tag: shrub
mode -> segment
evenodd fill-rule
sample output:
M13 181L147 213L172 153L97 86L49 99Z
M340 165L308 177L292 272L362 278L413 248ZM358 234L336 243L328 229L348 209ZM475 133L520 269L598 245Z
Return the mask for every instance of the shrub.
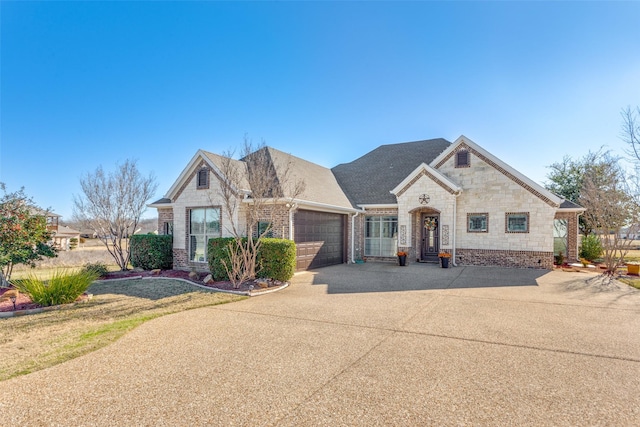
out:
M600 238L596 235L590 234L582 238L582 242L580 250L579 257L592 261L600 257L603 251L602 244Z
M291 279L295 273L296 263L296 250L295 243L289 240L274 238L263 238L262 241L258 260L259 269L257 273L260 277L269 278L285 282Z
M88 272L92 272L96 273L98 277L106 276L108 272L108 268L106 264L100 262L96 262L94 263L88 263L83 266L82 271Z
M224 265L225 261L228 266L230 262L229 249L234 242L234 238L213 238L208 240L207 253L207 257L210 271L214 279L220 281L225 280L229 280L227 272Z
M171 269L173 264L172 239L172 235L160 235L149 234L145 235L135 235L130 238L131 252L131 263L133 267L140 268L145 270L162 269Z
M76 238L70 238L69 242L69 246L70 250L71 250L75 249L78 245L78 239Z
M74 273L69 274L58 270L54 274L52 278L47 281L40 280L33 274L25 279L15 281L14 285L19 291L28 295L33 302L45 307L50 306L70 303L75 301L78 297L84 293L92 282L98 278L98 274L93 271L84 270Z
M561 266L564 264L564 254L562 253L558 253L558 254L554 256L556 265Z
M281 281L287 281L294 275L296 264L296 254L295 243L289 240L273 238L263 238L261 242L260 250L257 257L257 269L256 273L259 277L268 278ZM210 272L215 280L229 280L227 272L224 265L225 261L229 266L230 260L229 249L234 246L234 238L215 238L209 240L208 244L207 253ZM244 238L243 244L247 242Z

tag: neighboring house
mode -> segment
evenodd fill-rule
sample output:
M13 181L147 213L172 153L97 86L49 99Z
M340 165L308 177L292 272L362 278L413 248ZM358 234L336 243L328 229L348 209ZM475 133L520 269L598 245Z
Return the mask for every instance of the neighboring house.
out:
M439 252L450 252L455 264L545 268L553 268L554 245L570 260L577 259L578 217L584 209L549 192L462 135L453 143L440 139L384 145L351 162L329 169L271 148L265 147L274 165L290 164L293 179L304 179L307 189L294 200L286 200L286 190L277 218L272 225L273 236L295 240L297 248L297 266L299 270L359 260L395 261L397 251L408 252L410 261L437 262ZM232 218L242 224L243 212L224 212L220 191L222 157L200 150L195 155L163 198L149 205L158 209L158 229L161 234L174 234L174 267L207 269L205 247L208 238L230 235L226 226ZM248 185L237 189L238 199L250 204ZM233 164L242 175L248 173L245 162L234 159Z
M71 240L75 238L76 246L80 243L80 232L71 228L67 226L62 225L58 225L57 229L54 233L52 239L55 246L61 250L67 251L71 249Z
M52 234L51 241L56 248L60 250L67 251L71 249L71 239L76 239L76 244L80 243L80 232L69 227L59 224L61 216L57 214L37 208L32 208L32 214L41 215L46 217L47 228Z

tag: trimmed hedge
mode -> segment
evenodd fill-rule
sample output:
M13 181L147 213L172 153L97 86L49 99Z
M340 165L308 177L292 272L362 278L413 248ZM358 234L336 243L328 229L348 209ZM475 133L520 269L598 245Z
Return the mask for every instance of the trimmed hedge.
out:
M263 238L259 255L259 263L260 269L257 273L258 276L264 278L270 278L274 280L285 282L291 279L295 273L296 263L296 247L294 241L275 238Z
M162 269L171 269L173 265L172 235L158 235L148 234L146 235L133 235L130 240L131 256L131 265L136 268L141 268L145 270Z
M288 281L293 275L295 271L296 261L296 250L295 243L289 240L273 238L263 238L261 244L257 259L257 277L266 278L282 281ZM208 241L207 253L210 272L215 280L228 280L228 276L222 260L230 262L228 247L234 243L234 238L213 238ZM246 238L241 241L246 244Z

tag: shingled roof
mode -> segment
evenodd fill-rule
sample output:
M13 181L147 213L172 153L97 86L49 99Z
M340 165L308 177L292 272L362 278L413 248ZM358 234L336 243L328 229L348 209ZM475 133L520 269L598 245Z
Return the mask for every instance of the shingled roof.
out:
M385 145L379 147L352 162L338 165L332 171L341 187L353 205L380 204L393 204L397 203L396 197L389 192L394 188L422 163L429 164L441 153L450 146L451 142L440 138L427 140Z
M268 151L272 162L279 173L288 169L289 176L285 180L291 185L303 180L304 184L304 189L301 194L297 195L297 199L302 200L345 208L352 208L350 202L342 191L331 170L319 165L280 151L271 147L264 147ZM290 197L291 188L281 188L285 197ZM277 177L280 179L285 177Z

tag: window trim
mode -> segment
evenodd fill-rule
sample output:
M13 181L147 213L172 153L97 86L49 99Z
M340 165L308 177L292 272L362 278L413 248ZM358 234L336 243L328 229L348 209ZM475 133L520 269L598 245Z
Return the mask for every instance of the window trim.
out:
M470 153L468 149L459 149L455 154L455 167L458 168L466 168L471 166L470 163ZM465 162L460 162L461 158L459 157L463 154L465 154Z
M197 263L199 264L208 263L207 252L208 240L212 238L222 237L222 210L221 206L195 206L186 208L186 239L187 259L189 263ZM194 260L191 255L192 254L191 241L192 236L204 236L205 240L204 261ZM192 233L191 212L197 210L205 210L205 226L203 234L196 234ZM207 234L206 229L206 209L213 209L218 211L218 231L214 234Z
M209 175L209 170L206 166L202 166L196 173L196 188L199 189L209 189L210 184L208 183L210 182ZM203 178L204 182L201 182Z
M529 212L506 212L505 215L505 233L529 233L530 227L530 219ZM511 216L524 216L526 221L526 230L510 230L509 225L509 220Z
M467 213L467 232L470 233L488 233L489 229L489 214L485 212L486 213ZM473 229L471 228L471 224L470 222L472 217L484 217L485 219L485 228L483 229Z

